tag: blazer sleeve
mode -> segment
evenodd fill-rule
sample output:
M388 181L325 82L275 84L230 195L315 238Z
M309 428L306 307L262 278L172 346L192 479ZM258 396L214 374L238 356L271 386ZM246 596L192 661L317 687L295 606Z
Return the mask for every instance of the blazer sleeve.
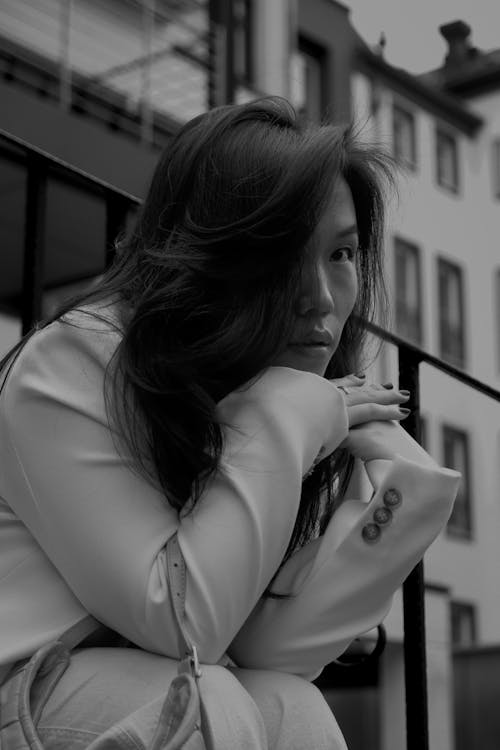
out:
M393 595L449 519L461 475L452 469L423 466L398 455L393 461L374 461L369 476L374 485L374 493L370 501L346 500L332 517L324 535L300 550L285 564L273 584L273 592L290 595L286 598L265 598L260 601L232 643L229 654L240 667L269 668L298 674L313 680L327 664L342 654L354 638L370 630L383 620L390 607Z
M165 546L175 532L187 567L186 628L205 663L218 662L267 587L285 552L298 509L302 478L320 451L331 452L347 436L347 413L342 395L331 383L314 375L280 367L270 368L252 383L225 398L218 406L225 442L221 465L191 514L179 517L155 485L131 470L131 458L119 450L106 416L103 393L104 370L118 342L107 327L98 332L93 321L79 326L56 322L34 335L12 368L2 399L0 426L1 474L5 497L37 542L48 562L39 561L61 578L85 610L144 649L177 658L181 648L169 594Z

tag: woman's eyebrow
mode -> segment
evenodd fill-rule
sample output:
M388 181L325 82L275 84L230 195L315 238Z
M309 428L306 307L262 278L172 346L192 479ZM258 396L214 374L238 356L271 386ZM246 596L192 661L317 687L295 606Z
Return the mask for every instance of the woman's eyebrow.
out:
M353 235L357 235L358 233L358 228L356 224L354 224L341 230L336 234L337 238L343 238L347 236Z

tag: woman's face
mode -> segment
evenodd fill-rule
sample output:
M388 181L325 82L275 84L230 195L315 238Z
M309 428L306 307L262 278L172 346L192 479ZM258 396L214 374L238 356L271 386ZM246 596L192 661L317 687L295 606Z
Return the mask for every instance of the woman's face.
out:
M295 306L295 324L291 339L285 351L279 354L273 364L313 373L323 376L330 360L338 346L343 328L355 304L358 288L356 262L359 240L354 205L350 189L343 178L339 178L327 207L312 236L305 259L301 283Z

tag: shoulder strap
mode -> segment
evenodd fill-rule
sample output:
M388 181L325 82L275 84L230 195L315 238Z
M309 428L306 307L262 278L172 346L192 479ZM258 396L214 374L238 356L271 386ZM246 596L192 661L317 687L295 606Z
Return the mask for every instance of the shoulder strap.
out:
M178 542L177 534L174 534L168 541L166 547L167 567L170 595L175 616L179 631L184 642L184 645L189 662L190 670L194 677L200 677L201 675L196 647L192 642L187 633L184 622L186 586L186 576L185 563Z

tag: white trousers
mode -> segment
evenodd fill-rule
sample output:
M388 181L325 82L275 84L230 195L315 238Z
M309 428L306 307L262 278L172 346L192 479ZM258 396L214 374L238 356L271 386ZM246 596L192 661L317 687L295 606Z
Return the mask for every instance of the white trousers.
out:
M136 649L106 648L88 648L74 651L69 666L47 699L38 721L38 732L46 750L90 750L98 737L111 727L120 725L120 736L127 736L127 727L147 745L153 736L160 710L170 683L176 674L177 661ZM347 750L342 734L332 713L321 693L314 685L297 676L264 670L230 669L217 666L203 665L202 692L216 739L217 750ZM131 742L131 750L137 745Z

